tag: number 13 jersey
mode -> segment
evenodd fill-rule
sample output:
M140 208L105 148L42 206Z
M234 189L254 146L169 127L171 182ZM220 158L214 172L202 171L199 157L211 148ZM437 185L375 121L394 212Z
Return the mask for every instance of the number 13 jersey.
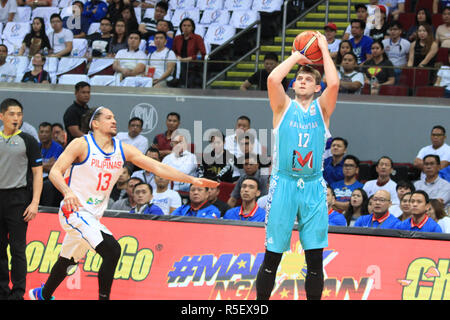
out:
M282 171L295 176L304 175L314 175L320 173L323 169L323 156L326 144L326 140L331 136L324 122L321 108L317 98L315 99L306 110L298 103L294 100L291 101L277 128L274 128L275 145L274 146L274 167L275 171Z
M82 210L89 212L98 219L102 216L107 207L110 194L120 175L125 162L125 158L122 147L121 141L112 137L114 149L111 153L104 152L97 144L92 133L90 133L84 136L88 145L88 154L85 160L79 163L73 163L65 173L64 178L71 189L78 198L83 206Z

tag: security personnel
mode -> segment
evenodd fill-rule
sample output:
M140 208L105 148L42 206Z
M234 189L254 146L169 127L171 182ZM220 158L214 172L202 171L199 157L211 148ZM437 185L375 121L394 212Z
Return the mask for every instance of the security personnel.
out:
M38 142L30 135L19 130L23 120L23 108L18 100L7 98L0 103L0 118L3 122L5 128L0 133L0 299L22 300L25 292L27 271L26 250L26 233L28 224L36 215L38 211L38 206L42 189L43 178L42 160ZM8 243L10 245L11 257L11 274L12 290L9 286L10 279L9 274L7 250Z

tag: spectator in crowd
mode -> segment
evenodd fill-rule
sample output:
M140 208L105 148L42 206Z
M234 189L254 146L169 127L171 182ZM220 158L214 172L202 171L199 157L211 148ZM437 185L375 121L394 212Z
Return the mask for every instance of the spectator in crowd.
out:
M358 218L362 216L367 215L370 213L368 206L369 200L366 192L361 188L357 188L352 192L348 208L344 212L344 216L347 222L347 226L353 226Z
M59 193L53 185L48 178L48 174L56 161L63 151L63 147L58 143L52 140L52 125L47 122L42 122L39 126L38 134L39 138L39 145L41 152L42 156L43 174L43 190L39 204L45 206L58 206L58 203L63 199L59 195Z
M79 1L74 1L72 4L72 15L64 17L62 21L63 21L63 28L69 29L72 33L74 38L86 38L91 22L90 23L89 18L84 15L84 6L83 2Z
M182 34L175 36L172 48L177 58L181 63L180 80L181 85L190 88L194 88L201 87L201 81L202 81L200 73L202 65L194 61L198 61L198 57L200 54L203 61L206 51L203 39L199 34L195 34L195 22L190 18L184 18L181 22L179 26Z
M448 166L445 168L440 170L439 172L439 176L443 179L449 182L450 182L450 166Z
M141 135L142 129L144 124L142 118L134 117L129 120L128 125L128 132L117 132L116 138L126 143L134 146L138 149L145 154L149 147L148 139L145 136Z
M164 215L169 215L175 210L182 205L182 201L179 193L169 188L170 180L155 175L154 178L156 186L156 189L154 189L152 202L158 206L163 211Z
M235 165L238 169L241 175L243 172L243 166L245 158L244 159L245 154L251 153L255 149L255 145L256 137L251 131L247 131L247 132L243 134L239 134L237 138L239 147L238 152L236 156L236 160ZM271 159L265 155L257 154L257 160L259 164L261 169L266 168L271 165L270 164Z
M364 35L364 31L366 24L363 20L353 19L351 22L351 32L353 36L350 40L352 45L353 51L357 57L357 65L361 64L372 57L371 52L371 47L373 40L368 36Z
M372 212L373 212L373 196L375 195L371 195L370 197L369 195L368 202L368 209L369 213Z
M164 1L159 1L155 6L153 18L148 17L144 17L139 25L139 30L145 39L155 34L156 31L158 31L157 25L160 20L164 20L167 14L168 10L168 2ZM169 22L169 30L173 32L173 26L171 22Z
M441 228L443 233L450 233L450 217L446 214L443 203L442 202L436 199L430 199L430 206L428 211L427 212L428 216L430 216Z
M92 1L87 1L84 6L85 7L82 13L87 19L88 17L88 23L89 25L96 22L100 22L104 17L106 17L108 10L108 6L104 1L98 0L90 0Z
M267 194L267 176L261 174L259 167L259 164L257 160L257 155L253 153L245 154L244 171L245 174L241 175L234 188L227 203L231 208L234 208L237 202L240 198L240 191L242 183L247 176L251 176L256 178L259 182L260 191L260 195L263 196Z
M357 56L353 52L349 52L344 54L341 66L341 69L338 74L340 81L340 86L339 93L360 94L361 90L364 84L364 77L363 73L357 71Z
M52 126L52 139L58 143L64 148L66 147L67 143L67 134L62 124L60 123L53 123Z
M8 55L8 49L6 45L0 44L0 82L14 82L16 77L16 70L14 66L10 63L6 62L6 59Z
M139 29L138 31L139 26L135 13L134 7L131 5L125 5L122 9L121 13L121 17L124 21L126 25L127 29L130 33L132 32L136 32L140 34Z
M170 26L171 26L171 22L167 20L159 20L157 23L156 27L156 31L159 32L164 32L166 36L166 42L165 47L169 49L172 49L173 41L173 31L171 31ZM148 54L150 54L156 51L156 46L154 42L154 34L147 38L147 47L146 49ZM145 34L144 37L145 39Z
M407 30L406 35L406 39L411 42L416 41L418 38L417 32L420 24L427 24L433 27L433 35L434 33L434 28L432 24L432 17L430 12L425 8L421 8L416 12L415 19L415 24L413 25Z
M130 180L131 174L131 170L128 165L124 165L124 166L120 175L118 179L111 192L110 197L113 201L117 201L118 200L126 197L126 191L129 178Z
M339 45L339 46L335 60L335 63L338 68L341 66L343 58L344 55L349 52L353 52L353 48L351 42L348 40L342 40Z
M135 214L145 214L164 215L163 211L156 205L151 202L153 198L152 191L152 187L145 183L139 183L134 186L133 192L133 196L136 203L135 207L130 210L130 213Z
M219 209L221 213L221 217L225 216L224 215L230 208L226 202L224 202L218 198L220 191L220 185L214 188L210 188L209 191L208 201L213 205ZM212 180L218 181L218 180L213 178Z
M371 24L367 24L367 20L369 16L367 8L365 4L355 4L354 8L356 13L356 19L364 22L364 27L362 28L363 32L364 35L369 36L370 36L370 31L372 26ZM354 36L352 32L352 20L351 22L347 27L342 38L342 40L349 40L353 38Z
M32 59L33 70L29 71L26 72L23 77L21 81L21 82L44 83L51 83L51 80L48 72L43 69L44 63L45 65L46 58L42 53L38 52L36 53L35 53Z
M252 85L256 85L257 89L263 91L267 91L267 79L269 75L272 71L278 64L278 55L275 53L267 53L264 57L264 69L257 70L254 74L244 81L240 87L240 90L247 91ZM289 82L288 82L287 78L284 78L282 83L285 90L287 90Z
M122 19L121 16L121 12L124 6L125 5L123 0L110 0L112 1L108 1L107 14L106 16L111 19L112 23L115 24L118 19Z
M437 199L441 201L446 207L450 205L450 183L443 179L439 177L440 163L440 156L431 154L423 157L423 171L426 176L424 180L419 180L414 183L416 190L422 190L426 192L430 198Z
M418 36L417 40L411 43L408 62L408 67L434 67L435 62L438 49L438 45L434 38L432 29L430 25L426 24L421 24L418 28Z
M407 66L410 48L410 42L407 40L401 37L403 30L402 24L398 21L394 21L390 24L389 31L389 38L383 40L383 44L385 49L385 52L389 59L395 67L394 72L396 79L396 83L397 83L403 67Z
M109 209L114 210L120 210L130 212L133 207L136 207L136 203L133 196L133 190L136 185L144 182L140 179L135 177L131 177L127 182L126 195L128 195L124 198L119 199L108 206Z
M438 44L439 47L446 48L450 48L450 7L445 7L442 14L443 24L439 25L437 29L436 30L436 40Z
M1 1L0 10L0 23L3 23L5 26L7 22L12 22L14 19L15 15L17 11L17 4L16 0L3 0Z
M156 51L148 55L148 62L150 66L155 67L153 78L153 87L162 88L167 87L167 81L172 80L177 61L174 52L166 47L167 37L165 33L161 31L157 31L154 35L154 43L156 47Z
M421 190L417 190L412 193L410 201L411 209L411 217L403 221L399 224L397 228L403 230L415 231L426 232L434 232L441 233L442 231L441 227L431 218L427 214L430 207L430 202L429 195L425 191Z
M327 199L328 217L329 225L332 226L347 226L347 222L343 214L332 209L336 200L336 196L333 190L330 185L327 185Z
M242 181L240 192L240 196L242 200L242 205L237 207L232 208L227 211L223 217L224 219L235 220L240 220L258 222L264 222L265 220L266 212L263 208L259 208L256 201L260 195L259 180L254 177L246 176Z
M446 130L443 126L439 125L434 125L431 131L431 145L426 146L420 149L414 161L414 166L422 171L423 169L423 158L427 155L433 154L439 156L441 165L441 169L447 167L450 163L450 146L445 143L446 137ZM423 173L420 179L424 179L425 175Z
M346 155L343 159L343 179L339 181L333 183L331 186L335 195L336 199L332 208L340 212L343 212L347 210L350 204L351 198L353 191L359 188L363 188L363 184L357 180L359 169L360 160L356 157L352 155Z
M81 120L83 116L89 108L88 105L90 98L90 94L91 92L89 83L82 81L75 84L75 100L72 105L68 107L63 116L64 125L67 133L67 145L75 138L83 136L84 134L81 127Z
M399 217L402 213L402 199L404 194L413 192L415 189L414 185L409 181L402 180L397 182L396 190L398 199L400 199L400 203L398 204L393 204L389 209L390 213L394 215L395 217Z
M383 5L378 5L379 10L376 10L374 18L374 22L371 28L369 36L375 41L379 40L380 41L384 40L388 35L388 24L386 11L386 7Z
M373 202L373 210L371 214L362 216L355 221L354 227L367 227L383 229L396 229L400 223L398 219L389 213L389 208L391 204L391 200L390 193L385 190L379 190L375 192L372 200Z
M335 183L344 179L343 167L344 161L344 157L346 153L348 145L348 141L341 137L333 137L330 150L332 156L325 159L323 165L323 176L326 182L330 185Z
M133 32L133 31L129 33L127 42L128 44L128 49L123 49L119 50L115 56L115 60L113 66L114 71L120 75L121 81L127 77L133 77L143 75L145 71L146 67L146 61L147 57L145 53L139 49L141 38L139 32Z
M232 134L226 136L225 139L224 149L229 151L233 155L237 158L243 155L243 154L239 147L238 138L241 135L248 135L255 130L251 130L251 121L249 117L242 115L237 119L235 127L235 132ZM255 137L254 147L250 152L257 154L261 154L262 152L261 146L257 138Z
M140 170L138 170L133 172L131 178L135 177L140 179L151 186L153 190L157 190L157 187L155 179L155 175L151 172L147 171L144 169ZM151 147L145 153L146 156L155 160L159 162L161 161L160 154L159 150L155 148Z
M433 14L436 14L443 11L444 8L449 7L450 7L450 1L448 0L433 0L432 9Z
M171 153L172 149L171 140L172 140L172 136L179 127L181 118L177 112L170 112L166 117L166 124L167 130L163 133L161 133L155 136L152 146L158 149L160 153L161 159L164 159L167 155Z
M379 0L379 4L382 5L386 6L389 10L390 15L391 15L393 20L398 20L400 14L405 12L405 0Z
M376 11L380 9L380 6L382 6L384 7L386 11L386 15L390 14L389 13L389 9L387 6L379 4L379 1L377 0L369 0L369 4L366 5L367 7L369 17L375 15Z
M330 52L331 57L334 59L336 58L339 47L341 40L336 38L337 26L333 23L329 23L324 26L324 33L328 43L328 48Z
M366 61L364 65L365 75L365 83L370 85L372 95L378 94L380 87L386 85L395 85L395 75L393 65L387 56L384 50L384 46L382 42L377 40L373 42L371 49L372 51L372 58Z
M113 35L112 32L112 23L110 19L105 17L100 20L100 32L96 32L91 34L87 36L89 50L92 57L105 57L108 53L110 49L111 44Z
M211 218L216 219L220 218L221 214L218 208L210 204L208 200L209 194L209 188L190 185L189 192L189 201L186 205L182 205L172 212L172 215L177 216L190 216L202 218Z
M69 56L73 48L73 35L72 31L66 28L63 28L63 22L60 15L55 13L50 16L50 21L52 29L49 33L48 36L52 50L50 56L60 58L65 56Z
M128 46L127 41L127 37L128 31L125 22L122 18L119 18L114 24L114 30L111 42L109 49L108 54L111 57L115 57L115 56L118 52L119 51L123 49L127 49Z
M400 214L397 218L401 221L403 221L407 219L411 216L411 208L410 201L412 193L413 192L408 192L404 194L403 194L400 199L400 206L399 204L400 210Z
M389 192L390 196L389 200L394 204L398 204L399 200L397 196L396 187L396 183L391 179L391 175L393 170L393 160L386 156L382 156L378 161L376 167L376 171L378 175L377 179L367 181L364 185L364 189L367 193L369 197L379 190L385 190Z
M237 162L236 158L227 150L224 149L224 138L223 133L218 130L216 130L210 134L210 144L206 147L202 157L202 164L199 169L200 176L222 182L234 183L239 178L240 174L238 169L235 165Z
M44 51L50 52L51 48L50 42L46 32L44 19L41 17L35 17L32 22L30 31L25 37L19 50L18 54L21 55L33 56L37 53L44 53Z
M163 163L175 168L180 171L186 174L193 176L197 176L197 160L195 155L188 150L188 143L185 136L177 132L171 140L172 152L165 157L162 161ZM176 181L174 181L173 190L180 191L189 191L189 184Z
M441 66L437 74L436 81L434 85L437 86L444 87L445 91L444 95L446 98L450 98L450 49L448 52L448 61L446 65Z

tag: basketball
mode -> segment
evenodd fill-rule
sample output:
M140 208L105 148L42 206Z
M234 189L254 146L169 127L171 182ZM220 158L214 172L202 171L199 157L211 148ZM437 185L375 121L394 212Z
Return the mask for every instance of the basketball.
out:
M314 31L306 31L297 35L293 43L293 50L298 51L305 56L315 64L323 64L323 60L322 53L318 45L317 37L315 36Z

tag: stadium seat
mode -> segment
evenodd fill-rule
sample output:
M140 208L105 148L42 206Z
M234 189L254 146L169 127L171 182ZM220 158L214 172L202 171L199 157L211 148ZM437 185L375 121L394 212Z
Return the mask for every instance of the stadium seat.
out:
M236 10L232 13L230 21L230 25L238 29L244 29L248 27L251 24L259 19L260 19L260 15L258 11L244 10Z
M87 61L84 57L87 51L88 44L86 39L77 38L79 39L73 39L73 48L70 57L62 57L59 62L57 71L57 75L61 75L67 73L85 73L84 68L79 68L84 64L85 66Z
M61 18L64 19L66 17L72 16L73 15L72 6L68 6L68 7L63 8L60 13Z
M402 24L403 28L403 30L408 30L415 24L416 14L413 12L407 12L399 14L399 16L398 21Z
M408 96L408 87L403 86L389 85L383 85L385 86L380 86L380 88L378 94L380 95L384 95L403 96Z
M149 18L153 19L154 15L154 8L149 8L145 10L144 17L142 18ZM170 10L169 9L167 13L164 17L164 20L166 20L170 21L172 17L172 11ZM173 27L177 27L179 26L175 26Z
M15 81L16 83L21 82L22 79L24 74L28 71L29 58L26 56L7 56L6 61L8 63L13 65L16 71L16 77Z
M3 23L0 23L0 43L2 43L2 37L3 39L2 35L3 27Z
M83 74L63 74L65 75L61 75L58 80L58 84L61 84L74 85L79 82L82 81L84 81L88 83L90 82L90 80L88 76Z
M415 96L426 97L444 97L445 92L445 88L444 87L430 86L420 86L422 87L417 87L415 92Z
M235 184L233 183L224 182L220 182L219 187L219 192L218 199L223 200L221 201L227 202L230 197L231 193L233 190L235 186Z
M212 44L221 45L222 44L232 37L233 37L236 32L235 28L229 25L228 25L211 24L208 29L208 30L205 35L204 40L204 41L210 43L208 44Z
M172 16L171 21L174 27L174 28L178 28L181 21L185 18L190 18L195 22L193 23L198 24L200 20L200 10L197 8L193 8L195 9L185 10L179 9L175 10Z
M374 170L374 165L373 161L369 160L365 161L360 161L358 180L363 183L376 177Z
M423 8L427 9L431 14L432 10L433 1L427 0L418 0L416 3L415 11L419 10L419 9Z
M443 21L442 14L438 13L437 14L433 14L432 17L432 24L435 29L437 29L439 25L443 24L444 23Z
M114 86L115 84L116 77L113 75L96 75L91 78L90 79L90 85L93 86Z
M228 10L205 10L202 15L202 17L200 21L200 24L205 25L209 25L213 23L216 23L224 25L228 24L230 20L230 15Z
M112 68L113 62L114 64L114 59L110 58L94 58L91 63L88 70L87 74L88 76L101 75L112 75L114 74L114 70Z
M88 33L86 34L90 35L97 32L100 32L100 23L98 22L94 22L89 26Z
M44 20L46 24L46 28L50 23L50 16L55 13L59 13L59 10L61 10L57 7L36 7L32 12L31 20L32 20L36 17L42 17Z
M191 10L195 8L196 8L196 0L172 0L170 1L169 2L169 10Z
M52 0L52 5L53 7L64 8L68 7L73 1L74 0ZM81 2L86 3L86 1L84 0Z
M436 63L448 64L449 60L448 58L449 48L444 48L440 47L437 54L436 59Z
M205 35L207 30L208 26L201 24L196 24L195 29L195 34L200 35L203 39ZM178 28L175 34L175 36L181 34L181 30ZM205 45L206 47L206 42Z
M283 0L274 0L270 1L264 0L253 0L252 10L261 12L265 12L269 13L273 12L280 11L283 4Z
M22 6L18 6L17 9L17 11L14 17L13 22L21 22L30 23L32 10L31 11L31 7L26 6L20 7Z
M405 0L405 12L412 12L413 10L411 0Z
M393 163L393 170L392 177L393 175L393 180L397 182L404 180L404 181L408 181L409 179L409 173L410 169L412 166L412 164L408 163Z
M152 80L154 79L147 77L137 76L135 77L127 77L120 82L120 86L127 87L152 87Z
M134 8L136 19L139 25L141 22L142 10L140 6L136 7L134 7Z
M245 1L225 0L224 8L230 11L239 10L250 10L252 7L253 0Z
M362 89L361 90L361 94L366 95L370 95L370 85L366 83L365 83Z
M24 38L26 34L30 32L30 27L31 29L30 23L20 22L8 22L4 27L2 34L3 42L7 47L9 54L17 54L22 44Z
M224 7L224 0L198 0L197 3L196 7L200 9L201 10L222 10Z
M429 76L430 74L428 69L414 68L404 68L401 73L399 81L399 85L404 86L406 86L410 88L414 88L418 86L427 86L429 83Z

